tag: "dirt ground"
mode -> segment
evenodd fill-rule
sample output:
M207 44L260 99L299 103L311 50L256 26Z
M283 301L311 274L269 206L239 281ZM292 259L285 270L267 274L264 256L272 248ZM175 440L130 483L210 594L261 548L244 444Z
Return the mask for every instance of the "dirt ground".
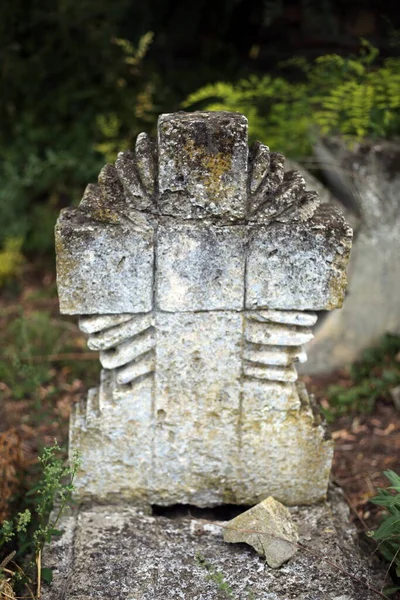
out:
M379 520L380 508L370 503L369 499L376 494L377 487L386 487L388 483L382 472L389 469L400 473L400 413L390 398L382 398L376 403L374 411L370 414L340 417L335 423L329 426L335 446L332 474L332 480L341 486L352 511L353 517L359 529L369 530L376 527ZM326 395L326 388L332 383L342 382L344 386L350 379L347 371L339 371L326 377L302 377L309 391L314 394L318 404L322 405L327 402Z

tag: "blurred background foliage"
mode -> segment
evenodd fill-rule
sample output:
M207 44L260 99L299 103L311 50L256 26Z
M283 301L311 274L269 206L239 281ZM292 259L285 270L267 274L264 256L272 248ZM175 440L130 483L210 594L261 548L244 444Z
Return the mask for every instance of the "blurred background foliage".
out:
M360 0L354 2L323 0L212 0L199 0L194 5L182 0L112 0L41 0L37 2L17 0L0 5L0 67L1 71L0 122L0 282L5 282L19 274L24 257L53 254L53 225L60 208L78 201L87 182L95 180L103 163L114 160L117 151L129 147L140 130L154 133L158 113L201 108L237 110L249 116L251 136L296 159L311 153L315 135L342 133L347 139L361 139L366 136L391 137L399 135L400 69L400 34L397 4L387 1L383 7L375 0Z
M296 67L301 75L293 81L284 77L262 76L253 75L237 82L219 82L207 85L190 95L183 105L189 108L200 106L206 110L230 110L244 113L249 117L249 138L260 140L289 157L300 159L312 153L316 136L340 135L350 142L360 141L366 137L389 139L400 132L400 58L388 58L378 63L379 51L363 38L359 53L353 56L343 57L336 54L323 55L311 62L301 57L287 61L281 67Z
M131 147L141 130L154 134L159 113L179 110L218 109L241 111L248 116L251 141L258 139L288 157L300 159L312 154L314 140L319 136L342 135L350 142L368 137L396 138L400 132L400 13L397 0L238 0L115 0L4 0L0 5L0 307L0 475L0 522L25 508L25 492L38 482L37 455L56 438L65 444L71 407L85 397L88 387L97 383L100 369L97 354L85 351L87 342L72 318L59 316L54 270L53 228L60 209L78 202L87 183L95 181L103 163L114 161L118 151ZM360 520L370 514L371 479L366 492L359 474L371 469L372 457L375 471L397 468L394 446L398 423L391 394L399 387L400 337L387 336L361 362L336 377L326 393L326 380L313 384L327 419L335 423L336 446L334 472L359 508Z

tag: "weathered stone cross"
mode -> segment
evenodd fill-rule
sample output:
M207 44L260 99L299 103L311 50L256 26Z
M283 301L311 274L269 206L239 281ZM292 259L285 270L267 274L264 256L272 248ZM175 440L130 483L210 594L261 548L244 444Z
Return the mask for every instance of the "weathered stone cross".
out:
M313 410L304 386L296 385L295 361L306 360L302 345L311 339L317 316L312 312L340 307L346 285L345 269L351 244L351 230L334 207L319 204L317 194L306 191L303 178L298 172L284 172L284 157L258 143L248 152L247 120L240 114L218 112L162 115L159 120L157 144L145 134L138 135L135 152L120 153L114 166L106 165L99 176L99 185L89 185L78 208L63 210L56 228L58 287L62 313L80 315L80 328L89 335L88 347L100 351L102 370L100 387L90 390L86 403L77 406L71 421L70 446L82 448L84 464L77 483L81 497L108 501L116 497L157 504L188 503L206 507L222 503L253 504L271 494L286 504L307 504L325 497L332 455L332 446Z

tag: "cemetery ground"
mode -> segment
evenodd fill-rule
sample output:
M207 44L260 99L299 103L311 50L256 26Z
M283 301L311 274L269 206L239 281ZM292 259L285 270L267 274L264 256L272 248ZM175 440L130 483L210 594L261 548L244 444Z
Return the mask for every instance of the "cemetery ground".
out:
M59 315L54 268L50 265L26 265L19 280L4 288L0 302L0 329L2 333L0 352L0 486L0 522L30 505L26 494L35 483L39 472L38 455L44 447L52 446L55 438L62 447L67 445L68 419L72 405L87 393L87 389L97 384L100 368L97 353L88 351L85 338L79 330L75 319ZM332 478L343 490L357 528L361 533L377 528L382 516L382 509L370 502L379 487L386 487L388 483L382 472L390 469L400 474L400 406L396 407L391 391L400 384L400 338L392 336L384 339L378 348L368 353L360 365L325 376L303 378L330 424L335 450ZM372 553L376 548L371 538L362 537Z

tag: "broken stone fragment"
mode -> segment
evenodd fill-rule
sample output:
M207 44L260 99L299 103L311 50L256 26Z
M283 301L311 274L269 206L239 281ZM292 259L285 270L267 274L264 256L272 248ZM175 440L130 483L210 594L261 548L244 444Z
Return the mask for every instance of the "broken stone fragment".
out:
M245 543L251 545L260 556L265 556L267 564L273 568L279 567L293 556L297 550L298 531L289 511L285 506L270 496L261 502L230 521L224 531L224 541L232 543Z

